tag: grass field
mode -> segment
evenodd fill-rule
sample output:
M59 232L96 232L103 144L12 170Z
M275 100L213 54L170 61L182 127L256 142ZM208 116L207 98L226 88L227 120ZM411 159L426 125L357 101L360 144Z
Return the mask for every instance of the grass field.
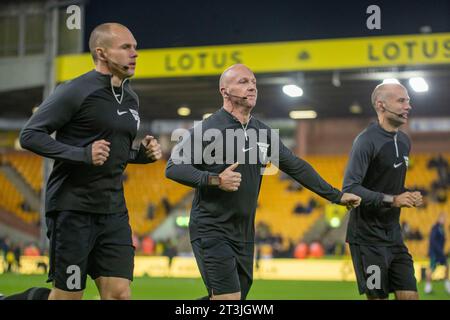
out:
M254 284L247 299L251 300L270 299L302 300L306 299L317 300L327 300L331 299L344 300L356 300L365 298L357 293L356 283L352 282L298 281L287 281L255 280ZM203 284L200 279L183 279L142 277L135 279L132 285L132 299L139 299L174 300L181 299L193 300L206 294ZM34 286L49 286L45 282L47 276L41 275L28 275L2 274L0 277L0 293L7 295L21 291ZM426 296L423 292L423 283L419 283L419 288L420 298L426 300L450 300L450 295L444 292L443 282L437 282L433 285L435 293ZM86 290L84 295L84 299L99 299L98 295L94 282L89 279Z

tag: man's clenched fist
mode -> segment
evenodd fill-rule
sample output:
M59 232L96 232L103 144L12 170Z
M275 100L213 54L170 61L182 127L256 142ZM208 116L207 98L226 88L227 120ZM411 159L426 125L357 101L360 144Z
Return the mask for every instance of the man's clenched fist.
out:
M157 139L152 136L148 135L146 135L144 139L143 138L142 143L146 150L146 154L149 159L153 161L154 161L158 160L162 158L162 154L161 147L157 140Z

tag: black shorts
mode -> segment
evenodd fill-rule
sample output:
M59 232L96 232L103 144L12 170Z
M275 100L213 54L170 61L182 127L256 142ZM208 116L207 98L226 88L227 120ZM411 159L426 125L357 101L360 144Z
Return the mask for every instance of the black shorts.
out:
M100 276L109 277L117 277L133 280L134 258L134 248L132 244L132 236L127 212L115 214L102 214L86 213L75 211L61 211L47 214L46 221L48 230L47 235L50 241L50 263L49 276L47 282L53 282L54 287L66 291L79 291L85 289L87 274L94 280Z
M192 241L192 248L204 283L207 288L209 296L241 292L241 300L245 299L249 291L253 281L254 243L236 242L220 238L201 238Z
M354 268L358 284L359 293L368 295L370 297L383 299L388 297L390 292L401 291L417 291L415 273L412 258L406 246L402 245L387 247L350 244L350 249Z

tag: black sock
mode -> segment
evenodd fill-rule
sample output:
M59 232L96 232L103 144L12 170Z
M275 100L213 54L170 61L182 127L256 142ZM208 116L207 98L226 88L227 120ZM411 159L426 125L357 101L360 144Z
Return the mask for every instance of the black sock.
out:
M48 297L50 293L51 289L47 288L34 287L32 288L26 290L26 291L16 294L5 297L4 300L48 300Z

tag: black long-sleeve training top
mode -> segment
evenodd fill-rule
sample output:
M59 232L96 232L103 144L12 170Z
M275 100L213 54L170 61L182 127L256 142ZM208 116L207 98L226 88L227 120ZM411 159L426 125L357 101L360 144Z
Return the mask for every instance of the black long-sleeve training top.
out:
M191 241L201 237L219 237L238 242L254 242L254 223L258 197L262 180L261 173L268 158L273 163L278 163L279 168L307 188L327 199L336 203L340 201L342 193L324 181L316 171L305 161L296 157L281 141L277 135L273 137L269 127L252 116L245 127L231 114L222 108L201 123L201 135L205 134L212 129L221 133L223 146L234 146L234 158L226 163L226 152L221 153L222 147L214 150L213 143L221 139L210 139L213 141L201 141L197 147L206 154L211 154L221 159L223 163L212 163L202 157L200 163L185 164L174 162L174 152L168 162L166 172L167 177L180 183L196 188L190 216L190 231ZM216 187L208 186L208 176L219 174L232 164L239 160L240 165L233 171L241 173L242 179L239 189L234 192L226 192ZM177 145L181 149L189 144L191 151L187 158L194 159L195 142L198 138L195 126L187 136ZM272 149L272 144L275 138L278 142L278 156ZM227 129L236 135L232 138L227 136ZM251 165L250 161L253 156L257 159ZM259 134L263 130L267 133L267 140L264 134ZM277 216L277 211L272 213Z
M73 210L94 213L117 213L126 211L123 189L122 175L128 163L147 163L152 162L145 156L145 149L141 143L139 151L132 149L132 143L136 136L140 120L138 112L139 101L137 96L132 90L126 78L119 89L112 87L111 76L93 70L60 85L56 89L39 107L21 131L20 140L22 147L40 155L55 160L53 168L47 183L46 196L46 212L68 210ZM106 162L101 166L93 166L92 161L92 142L103 139L110 142L110 154ZM55 140L50 136L56 131Z
M386 207L383 202L383 194L398 195L405 191L404 184L409 161L410 141L407 135L401 131L395 132L389 132L385 130L377 123L373 123L358 135L353 144L343 183L343 191L353 193L362 198L361 205L351 210L347 233L347 243L377 246L390 246L403 243L399 219L400 215L400 208Z

